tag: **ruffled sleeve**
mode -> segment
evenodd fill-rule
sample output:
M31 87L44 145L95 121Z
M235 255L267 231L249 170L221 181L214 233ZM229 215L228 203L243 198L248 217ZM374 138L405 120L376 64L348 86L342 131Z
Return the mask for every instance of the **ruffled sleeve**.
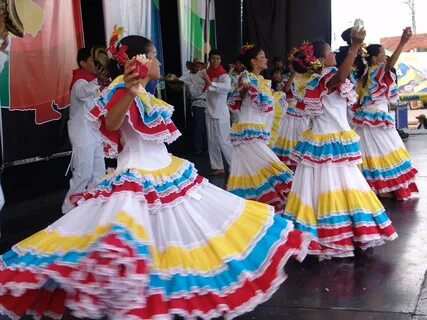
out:
M173 111L173 107L165 102L151 95L144 90L137 95L131 104L127 113L125 121L128 121L131 126L139 135L141 139L159 142L160 143L170 143L176 140L180 135L180 133L172 122L171 118ZM103 138L104 150L107 157L112 158L116 157L121 150L120 135L119 130L113 131L107 130L105 126L105 119L108 113L126 93L122 75L112 82L110 86L101 93L96 102L89 115L90 120L98 121L99 129Z
M377 101L387 101L393 103L398 103L398 90L396 82L396 77L394 73L390 71L386 71L386 66L387 65L383 64L378 66L373 66L368 69L367 82L365 86L361 90L361 99L360 103L363 107L363 105L371 104Z
M240 110L242 102L240 95L240 91L245 83L249 83L250 87L248 93L252 103L259 107L260 110L265 113L273 111L273 99L271 91L271 85L270 81L263 78L262 76L258 77L244 70L240 75L238 80L237 87L229 93L228 100L228 105L231 110L234 111Z
M328 94L328 89L327 85L330 80L335 74L337 70L336 68L328 68L323 71L322 74L314 74L309 77L306 81L302 81L299 85L300 89L296 90L297 98L302 102L304 106L304 110L307 115L318 115L323 114L324 110L322 99L324 95Z
M324 107L322 101L323 96L327 95L329 91L327 84L337 72L337 68L334 67L326 69L320 74L314 74L305 81L301 80L298 86L301 88L294 89L294 93L299 100L298 105L299 108L304 108L305 113L312 116L319 115L324 113ZM351 107L353 104L357 103L358 97L354 85L347 78L346 81L338 86L337 91L341 97L347 100L347 106Z

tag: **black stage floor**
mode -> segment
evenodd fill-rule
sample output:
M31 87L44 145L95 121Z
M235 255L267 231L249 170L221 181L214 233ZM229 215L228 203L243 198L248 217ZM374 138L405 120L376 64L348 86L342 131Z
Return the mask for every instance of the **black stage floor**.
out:
M376 248L370 256L348 259L337 259L321 262L309 257L301 264L292 262L286 266L289 278L272 298L253 312L238 318L246 320L254 319L323 320L427 320L427 190L427 135L410 136L406 144L419 171L418 184L420 191L419 197L403 202L387 199L383 202L400 237L395 241ZM63 174L66 167L66 160L56 160L57 164L41 164L42 168L20 167L7 170L3 176L7 204L0 216L2 233L0 241L0 252L7 250L12 244L41 229L58 218L66 186L66 180L55 185L50 184L48 177L54 174ZM208 171L208 158L187 158L195 163L201 174L206 176ZM225 183L225 177L209 179L222 188ZM39 184L29 183L22 179L36 180Z

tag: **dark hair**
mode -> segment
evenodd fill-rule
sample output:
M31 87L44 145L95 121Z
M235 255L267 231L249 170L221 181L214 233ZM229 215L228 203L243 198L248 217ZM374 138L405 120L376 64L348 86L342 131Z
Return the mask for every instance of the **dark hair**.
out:
M378 44L370 44L366 49L368 54L367 61L369 66L372 66L372 58L379 55L382 48L382 45Z
M80 69L81 68L83 67L80 64L81 60L82 61L86 62L91 56L91 49L87 48L82 48L78 50L77 57L77 63Z
M281 62L284 63L284 60L280 57L274 57L272 61L273 65L277 62Z
M260 51L262 51L263 50L259 47L252 47L252 48L245 50L241 55L241 61L245 66L248 71L252 71L253 70L251 62L252 59L256 58Z
M356 57L354 65L355 65L357 71L356 74L358 80L362 79L363 77L363 87L365 87L368 79L368 75L366 74L366 70L371 66L373 65L372 58L378 55L382 49L382 45L378 44L371 44L373 45L369 45L366 49L367 53L367 58L363 58L360 54Z
M127 46L126 54L128 55L129 59L131 59L139 54L147 54L148 50L152 44L151 40L144 37L135 35L131 35L124 38L120 41L118 45L123 45ZM111 59L108 65L108 69L109 73L113 79L120 75L124 73L124 66L121 66L115 59Z
M349 28L347 29L346 30L342 32L341 37L347 44L349 47L351 43L351 36L352 28Z
M312 43L313 47L314 55L316 58L320 58L325 57L325 51L328 44L327 42L323 41L315 41L313 42Z
M275 91L276 91L278 86L282 81L283 80L277 81L277 80L273 78L273 75L277 72L278 72L282 75L283 74L281 69L277 68L274 68L271 73L271 88Z
M209 60L213 55L217 55L221 57L221 52L217 49L213 49L209 52L208 56Z

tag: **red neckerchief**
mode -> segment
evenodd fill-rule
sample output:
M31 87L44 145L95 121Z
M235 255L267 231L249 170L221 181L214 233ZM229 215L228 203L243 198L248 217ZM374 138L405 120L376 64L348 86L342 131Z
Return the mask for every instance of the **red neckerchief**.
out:
M226 70L222 67L222 65L217 66L219 67L214 68L210 66L207 70L207 73L210 79L213 80L213 79L218 77L224 74L226 74ZM205 92L209 85L209 84L206 81L205 85L204 90Z
M82 69L75 69L74 71L73 69L73 74L71 83L70 87L70 91L75 83L79 80L81 79L85 80L89 82L95 80L96 78L97 77L93 75L87 71L86 71Z

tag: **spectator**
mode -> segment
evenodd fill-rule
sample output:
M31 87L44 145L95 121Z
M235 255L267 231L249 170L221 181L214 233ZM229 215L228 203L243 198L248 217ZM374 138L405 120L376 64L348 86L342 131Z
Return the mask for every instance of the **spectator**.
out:
M419 124L418 123L417 129L427 129L427 118L425 114L421 114L415 118L417 119Z

